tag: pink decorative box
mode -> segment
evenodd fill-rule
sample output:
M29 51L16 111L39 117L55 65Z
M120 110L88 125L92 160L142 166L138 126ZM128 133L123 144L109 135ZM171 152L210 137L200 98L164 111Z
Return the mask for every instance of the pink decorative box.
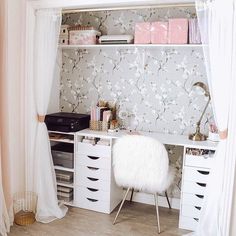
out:
M101 34L101 33L95 30L70 30L69 37L69 44L72 45L90 45L97 44L97 39Z
M151 25L151 43L154 44L167 44L168 42L168 22L152 22Z
M174 19L169 19L169 23L168 38L168 43L171 44L187 44L188 40L188 19L184 18L178 18Z
M194 19L189 19L189 43L192 44L201 44L201 40L200 31L198 24L198 22L197 18L192 18Z
M151 41L151 33L150 28L151 30L151 23L149 22L143 22L141 23L136 23L135 26L135 36L134 43L137 44L149 44Z

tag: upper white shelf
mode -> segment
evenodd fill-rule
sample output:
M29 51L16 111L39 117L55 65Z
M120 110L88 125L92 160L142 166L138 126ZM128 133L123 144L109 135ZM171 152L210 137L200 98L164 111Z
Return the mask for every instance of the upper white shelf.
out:
M81 49L92 48L151 48L168 47L179 47L196 48L194 47L200 48L204 46L201 44L96 44L94 45L59 45L59 48L64 49L76 49L83 48Z

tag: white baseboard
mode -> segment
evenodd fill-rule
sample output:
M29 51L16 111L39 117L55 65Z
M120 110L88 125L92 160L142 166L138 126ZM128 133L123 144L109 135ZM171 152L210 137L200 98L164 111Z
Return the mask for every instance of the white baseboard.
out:
M143 203L151 205L155 205L154 200L154 195L152 194L143 193L139 192L134 192L133 197L133 201L136 202ZM169 196L170 203L172 208L175 209L180 209L180 199L174 198L170 198ZM164 207L168 207L168 205L166 197L162 196L158 196L158 200L159 206ZM127 201L128 200L130 199L131 191L127 197Z

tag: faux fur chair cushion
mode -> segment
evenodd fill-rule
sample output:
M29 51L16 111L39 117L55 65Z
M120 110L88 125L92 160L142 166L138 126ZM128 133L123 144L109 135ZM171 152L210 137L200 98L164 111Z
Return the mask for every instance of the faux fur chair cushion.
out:
M144 192L155 193L160 193L164 191L169 187L173 180L174 176L174 168L169 167L169 163L168 154L166 150L164 145L152 138L146 136L136 135L127 135L118 139L114 146L113 151L113 160L114 174L116 182L119 186L126 187L130 187Z

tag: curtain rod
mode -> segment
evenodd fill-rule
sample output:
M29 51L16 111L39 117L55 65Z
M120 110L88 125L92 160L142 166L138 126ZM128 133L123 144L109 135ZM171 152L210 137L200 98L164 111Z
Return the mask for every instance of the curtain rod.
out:
M90 8L72 9L64 9L62 12L62 14L75 13L84 12L105 11L110 10L108 11L119 10L133 10L137 9L154 8L163 8L180 7L195 7L195 4L193 3L175 3L171 4L164 4L152 5L144 6L146 5L140 6L132 6L116 7L96 8Z

